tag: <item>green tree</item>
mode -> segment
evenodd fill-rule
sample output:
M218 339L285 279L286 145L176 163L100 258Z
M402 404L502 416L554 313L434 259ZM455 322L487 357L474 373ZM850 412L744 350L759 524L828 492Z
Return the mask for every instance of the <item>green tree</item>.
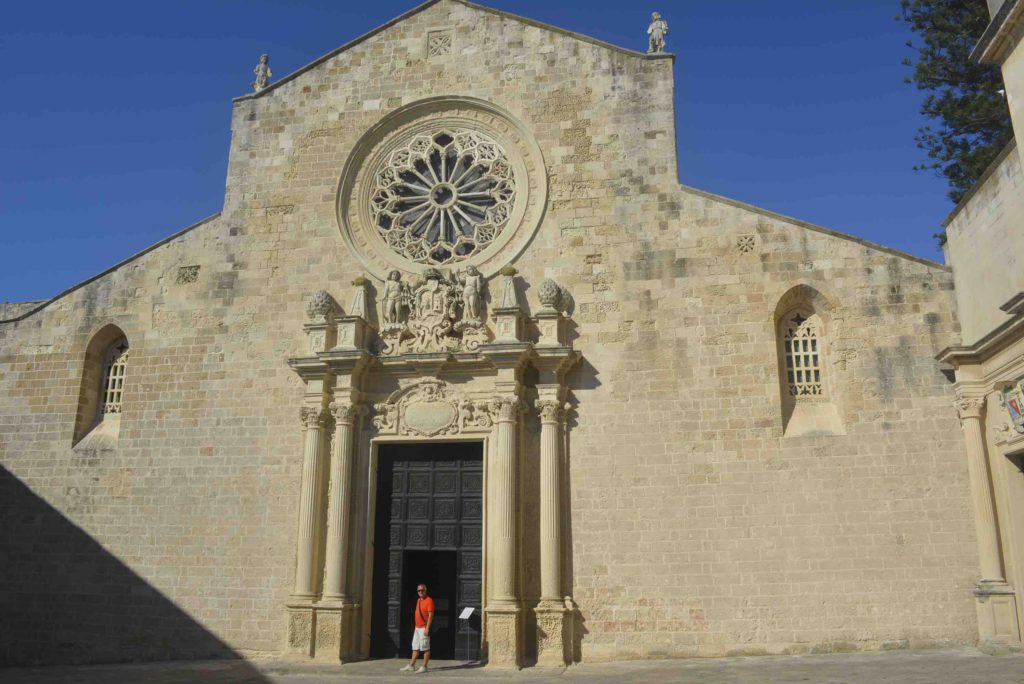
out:
M1013 136L999 68L971 61L969 54L989 23L985 0L900 0L902 18L918 36L920 43L908 40L908 46L917 52L917 61L904 60L904 64L913 67L913 74L905 80L927 93L920 112L935 123L922 126L915 138L919 148L926 151L929 161L914 168L921 170L932 170L945 177L949 184L948 196L954 203L959 202Z

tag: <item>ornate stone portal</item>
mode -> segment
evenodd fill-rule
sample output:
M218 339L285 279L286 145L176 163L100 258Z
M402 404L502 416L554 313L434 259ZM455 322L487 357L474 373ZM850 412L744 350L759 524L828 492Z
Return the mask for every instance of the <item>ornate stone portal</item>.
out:
M441 439L478 439L484 442L485 495L483 648L490 666L519 667L523 662L526 609L537 622L537 653L539 665L565 665L570 659L573 602L565 594L561 563L564 526L562 492L567 397L566 376L580 357L567 340L564 307L569 295L551 280L539 288L542 305L533 321L539 336L534 342L526 339L526 317L518 302L515 269L504 269L501 303L491 311L497 331L494 341L483 312L484 278L473 266L457 276L430 269L406 283L398 272L381 285L381 330L375 335L367 319L366 279L357 279L352 311L345 316L330 295L318 292L307 307L311 321L305 326L310 352L288 362L307 384L301 415L305 432L294 591L288 606L288 648L293 655L340 662L367 656L369 625L373 572L366 551L372 544L373 497L376 443ZM520 517L521 433L526 415L536 412L541 424L539 558L540 604L524 606L520 579L524 571L518 540L524 531ZM324 539L325 557L319 559L317 539Z

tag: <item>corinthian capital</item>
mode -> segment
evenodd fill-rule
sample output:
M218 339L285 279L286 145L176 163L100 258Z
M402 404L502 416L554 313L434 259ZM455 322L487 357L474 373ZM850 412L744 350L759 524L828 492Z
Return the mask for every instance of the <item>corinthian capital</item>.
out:
M349 402L336 402L331 403L329 409L335 420L337 425L343 425L354 426L365 411L365 407L362 404Z
M327 413L318 407L300 407L300 419L303 425L307 429L320 428L327 418Z
M490 402L490 408L492 413L499 422L513 422L517 420L521 407L521 400L516 397L495 397Z
M563 422L568 405L556 400L538 400L536 404L542 423L558 423Z
M961 420L969 418L975 419L980 418L985 402L984 397L959 397L953 402Z

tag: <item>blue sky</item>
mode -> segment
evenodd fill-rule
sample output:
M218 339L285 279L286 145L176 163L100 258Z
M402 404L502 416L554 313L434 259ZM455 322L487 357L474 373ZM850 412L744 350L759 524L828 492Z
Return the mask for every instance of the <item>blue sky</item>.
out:
M411 1L176 0L162 3L115 0L95 2L8 2L0 32L0 301L43 300L222 208L232 97L248 92L257 55L267 51L278 78L416 5ZM688 0L639 6L619 0L488 0L487 5L644 51L650 10L660 10L669 23L668 48L676 54L676 108L681 182L935 260L942 260L933 235L951 209L943 179L911 169L924 158L912 139L920 123L920 93L903 82L908 31L896 20L897 0Z

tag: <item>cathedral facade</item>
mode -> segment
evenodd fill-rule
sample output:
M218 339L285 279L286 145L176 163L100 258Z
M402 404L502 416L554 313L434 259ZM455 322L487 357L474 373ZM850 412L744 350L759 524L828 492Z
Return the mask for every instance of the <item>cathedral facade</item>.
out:
M979 636L979 549L968 456L951 382L934 357L961 342L950 268L682 185L677 176L672 55L639 53L459 0L434 0L235 102L224 210L47 302L11 309L0 325L0 446L8 554L12 575L2 660L8 663L270 654L335 662L400 654L408 646L410 585L427 582L438 605L437 654L507 666L631 658L827 652L976 642Z

